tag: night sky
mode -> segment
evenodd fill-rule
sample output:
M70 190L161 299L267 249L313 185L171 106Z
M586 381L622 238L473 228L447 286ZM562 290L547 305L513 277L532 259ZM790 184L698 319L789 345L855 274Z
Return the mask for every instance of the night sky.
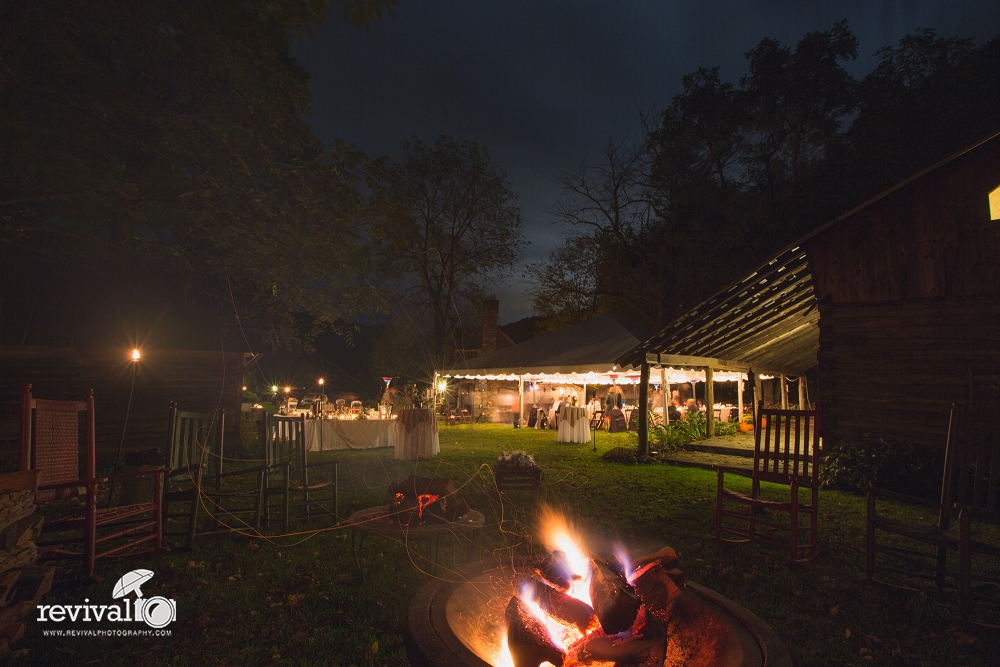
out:
M922 27L934 27L940 36L974 37L977 45L1000 32L1000 4L994 0L809 1L791 0L552 1L548 0L483 2L403 0L395 15L365 32L343 24L335 12L314 38L298 42L292 52L310 74L314 115L308 118L320 140L344 139L370 155L398 156L403 142L415 137L431 143L440 133L486 144L518 193L525 231L531 242L524 261L536 261L558 243L561 229L551 226L548 211L561 194L556 175L595 155L599 144L609 136L640 136L639 112L664 108L680 90L680 77L700 66L720 66L723 78L735 82L747 72L744 54L766 36L792 48L806 32L826 30L845 17L860 42L859 59L847 67L858 78L874 67L873 52ZM498 289L502 324L532 314L519 273L509 285Z

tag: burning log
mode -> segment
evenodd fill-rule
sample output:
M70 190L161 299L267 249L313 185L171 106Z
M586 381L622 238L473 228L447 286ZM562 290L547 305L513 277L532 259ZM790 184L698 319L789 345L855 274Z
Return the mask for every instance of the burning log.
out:
M597 626L598 621L593 609L585 603L568 595L563 592L535 579L525 579L520 582L518 588L531 598L537 600L540 608L549 615L567 625L575 625L583 634L587 634Z
M624 637L609 637L601 633L593 638L586 644L583 657L595 660L612 661L618 663L663 664L666 637L664 629L655 616L646 611L638 615L630 633Z
M453 520L457 506L449 515L446 498L456 491L451 479L439 478L430 478L413 475L401 482L390 484L389 491L393 498L390 508L392 515L403 525L435 523L441 523Z
M592 572L590 587L590 594L595 612L605 633L609 635L621 633L629 629L635 621L641 602L631 585L619 574L606 565L595 561L591 561Z
M547 661L556 667L562 667L564 653L554 645L544 625L534 615L524 602L517 597L512 597L505 611L508 647L515 667L538 667L542 663Z
M654 564L658 564L667 570L677 567L679 561L676 553L674 549L668 546L655 553L637 558L633 563L635 571L640 571L645 567Z
M557 589L565 592L569 590L572 582L580 578L573 571L570 563L565 553L559 550L551 552L536 570L541 577Z
M635 590L645 606L647 611L664 623L668 622L675 602L682 592L671 573L658 564L654 564L645 568L635 580ZM679 573L683 583L683 574L675 568L674 572Z

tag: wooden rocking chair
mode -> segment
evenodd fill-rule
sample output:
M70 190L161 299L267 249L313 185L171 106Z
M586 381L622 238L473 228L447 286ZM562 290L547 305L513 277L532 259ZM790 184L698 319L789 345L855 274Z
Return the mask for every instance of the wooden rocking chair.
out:
M39 469L39 484L36 494L36 503L42 503L81 496L86 499L83 512L45 522L44 530L49 533L61 533L60 538L38 543L40 560L80 556L84 559L87 576L98 581L102 578L94 576L95 558L152 555L169 551L162 543L161 497L163 475L169 468L140 471L98 478L95 472L94 390L88 390L86 401L55 401L32 398L31 384L25 384L22 396L22 423L20 449L20 470ZM152 475L154 482L153 501L97 509L98 485L114 480ZM84 473L82 478L79 471L80 441L80 413L84 413ZM153 549L138 553L126 553L134 547L152 541ZM115 542L115 546L98 551L98 545ZM69 548L79 543L80 549Z
M178 410L176 403L171 403L169 423L169 451L168 464L173 470L166 474L162 506L164 526L169 518L186 518L188 522L186 533L187 548L192 548L197 534L216 534L232 532L233 528L219 520L222 515L229 518L252 515L250 528L259 532L265 484L265 469L264 465L224 471L224 451L225 412L212 413L196 413ZM199 515L204 506L213 517L211 527L198 531ZM232 507L230 501L239 498L254 499L253 508ZM170 503L189 503L188 511L169 513ZM250 477L256 485L233 486L224 482L236 482L245 477Z
M758 405L753 466L751 471L718 466L715 538L720 541L734 543L759 542L787 550L787 561L791 565L807 562L815 558L822 546L818 539L819 441L820 414L818 405L812 410L793 410L765 409L762 402ZM789 500L770 500L761 495L761 482L788 486ZM751 487L749 494L724 488L725 473L751 478ZM774 512L789 513L788 521L764 520L762 513L769 517ZM800 489L806 489L811 495L810 503L805 504L800 501ZM747 507L744 512L726 508L726 501ZM808 525L802 525L800 519L803 514L808 517ZM803 542L799 536L804 533L807 539Z
M308 463L305 433L305 416L291 417L264 414L264 432L265 464L268 478L264 492L264 521L268 522L272 505L269 500L273 496L282 496L283 530L287 533L289 521L323 517L330 518L335 524L338 520L338 460ZM310 471L328 469L327 479L323 481L310 480ZM292 504L289 497L293 492L301 496L301 502ZM298 509L305 510L301 515L292 516L292 512Z
M975 412L963 410L956 404L952 408L949 423L941 497L937 503L875 488L870 489L867 499L866 574L869 580L904 589L921 590L919 581L933 582L936 593L941 594L952 580L958 593L959 610L964 618L968 618L974 606L1000 611L1000 579L972 576L972 555L1000 558L1000 545L972 538L972 520L987 521L995 525L1000 521L1000 417L993 411ZM936 525L919 524L891 518L877 512L876 501L879 496L926 507L937 513ZM879 532L897 535L917 545L886 544L877 539ZM947 556L949 551L958 553L958 570L947 569ZM958 511L958 532L953 529L953 517ZM928 546L930 550L912 548L920 544Z

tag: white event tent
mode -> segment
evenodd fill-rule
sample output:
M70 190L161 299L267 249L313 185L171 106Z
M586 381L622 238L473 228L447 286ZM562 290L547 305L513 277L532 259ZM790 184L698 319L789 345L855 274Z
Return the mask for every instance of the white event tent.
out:
M616 360L648 339L648 333L637 326L626 324L613 315L605 314L522 343L473 358L437 372L434 384L436 388L438 377L453 379L518 381L518 400L519 414L524 414L525 383L589 385L636 385L640 382L641 368L617 365ZM706 382L706 370L698 365L679 363L657 367L659 372L650 376L651 383L657 385ZM745 374L738 372L716 371L713 376L714 381L743 381ZM663 392L665 402L669 392Z

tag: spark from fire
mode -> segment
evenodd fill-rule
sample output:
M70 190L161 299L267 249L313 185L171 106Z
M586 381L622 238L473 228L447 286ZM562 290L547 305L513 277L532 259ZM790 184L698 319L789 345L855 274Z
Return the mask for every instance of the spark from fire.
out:
M537 619L544 625L554 646L564 651L574 643L584 636L576 626L564 624L544 611L532 594L530 587L523 587L519 597Z
M576 535L564 517L547 506L543 506L540 519L540 535L547 549L551 551L560 550L565 554L574 575L580 578L570 583L569 595L591 606L590 587L591 572L590 559L578 545L582 543L582 539Z

